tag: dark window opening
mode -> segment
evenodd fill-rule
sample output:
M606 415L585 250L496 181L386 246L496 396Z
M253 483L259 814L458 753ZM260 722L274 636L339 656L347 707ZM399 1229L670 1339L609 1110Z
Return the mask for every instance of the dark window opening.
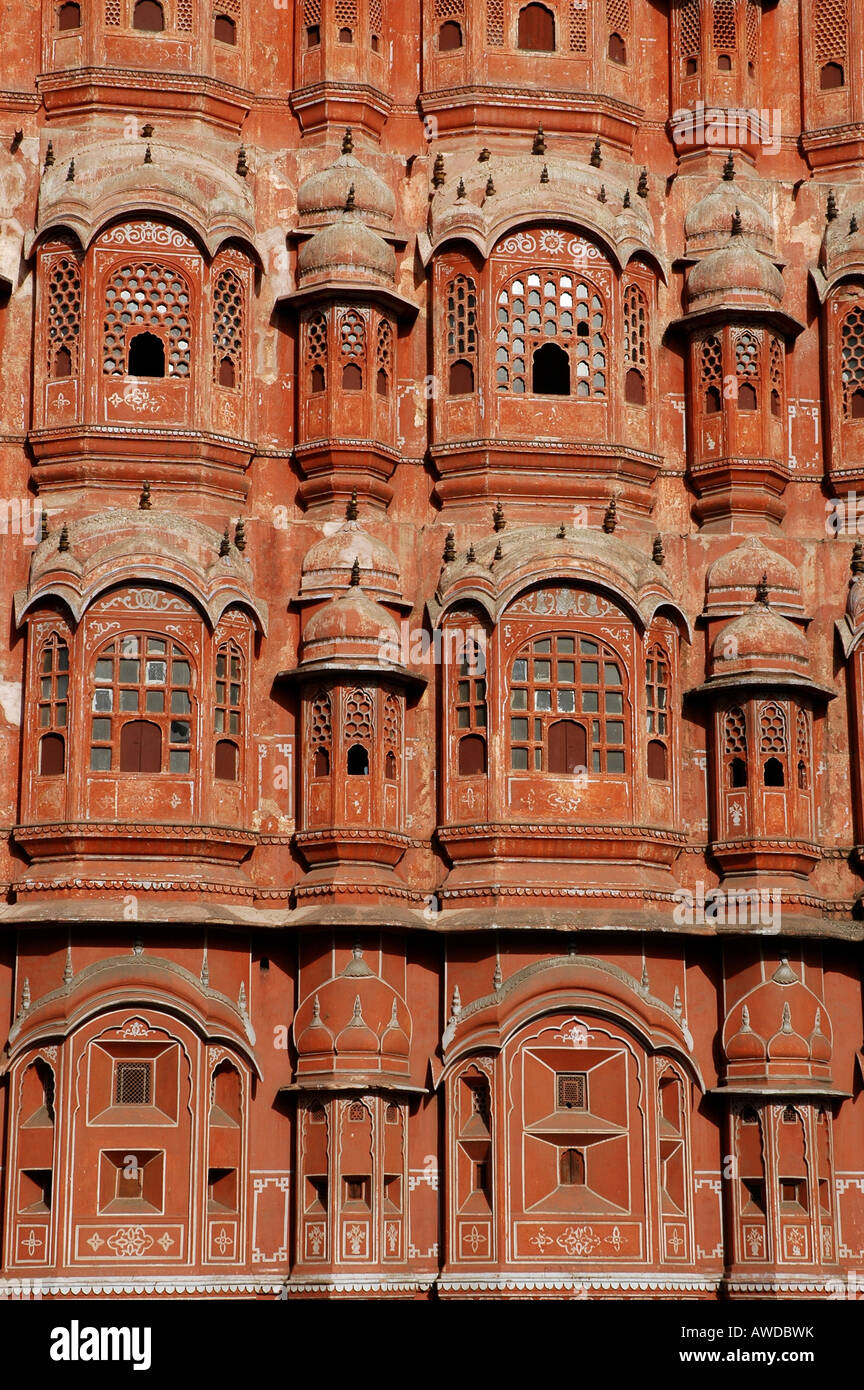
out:
M465 736L459 741L458 750L458 775L463 776L485 775L487 769L486 741L479 735L471 734Z
M356 363L350 362L343 367L342 378L342 386L345 391L361 391L363 386L362 371Z
M719 389L714 386L710 386L705 390L704 405L704 411L706 415L718 413L721 409L721 398Z
M780 394L774 387L771 392L770 401L770 407L772 415L776 417L780 417L781 411L781 405Z
M798 788L801 790L808 790L807 768L804 760L799 760L797 767L797 776Z
M609 36L608 47L608 55L611 61L621 64L626 64L627 58L626 49L626 45L622 37L618 33L613 33Z
M864 418L864 389L858 387L852 394L850 404L850 417L854 419Z
M821 67L820 74L820 86L822 90L836 89L844 86L845 79L843 66L835 62L828 62Z
M344 27L339 30L338 36L340 44L353 44L353 32L350 28Z
M389 378L385 368L380 368L377 373L376 384L377 393L379 397L386 398L389 394Z
M388 751L385 761L385 778L391 781L395 781L397 776L397 764L395 755L392 751Z
M320 746L315 752L313 760L313 777L321 777L328 776L330 771L330 762L328 750Z
M230 389L234 389L236 385L236 371L234 361L229 357L225 357L220 360L218 375L218 383L222 386Z
M368 751L361 745L354 745L348 750L347 761L347 774L354 776L369 776L369 758Z
M650 740L647 749L647 770L649 779L663 781L668 780L668 757L666 745L659 740Z
M517 45L520 50L535 52L555 52L555 22L553 13L541 4L529 4L520 11L518 22L518 32Z
M738 757L734 757L729 764L729 782L731 788L742 788L747 786L747 771L745 759Z
M316 364L311 368L310 389L312 394L317 394L324 391L326 383L324 370L322 366Z
M489 1166L487 1161L478 1161L473 1164L473 1190L479 1192L488 1192L489 1184Z
M748 76L752 78L755 76L755 66L752 61L748 61L747 68Z
M732 70L732 59L730 55L724 54L719 54L717 61L717 65L718 71L728 72Z
M378 53L380 50L380 39L378 35L373 33L370 37L370 46L373 52Z
M441 25L439 32L439 52L448 52L463 48L463 35L461 26L452 20Z
M572 774L587 768L587 733L582 724L572 720L560 720L550 725L548 733L548 769L549 773Z
M215 747L214 772L217 779L223 780L236 781L238 776L238 749L236 744L229 740L219 740Z
M758 1179L743 1179L742 1183L745 1198L744 1207L752 1207L762 1212L765 1210L764 1185L763 1181Z
M686 60L684 70L685 76L694 76L698 71L698 61L695 57L691 57Z
M60 379L67 378L71 375L72 367L72 358L69 349L64 346L60 346L54 354L52 375L54 379Z
M152 1065L148 1062L118 1062L115 1072L114 1097L114 1105L151 1105L152 1089Z
M140 31L151 32L163 32L165 27L162 6L154 0L139 0L134 9L133 20L133 28Z
M765 762L763 770L763 782L765 786L772 787L780 787L785 785L785 774L782 762L779 759L771 757Z
M535 351L533 357L532 388L533 394L546 395L570 395L570 363L568 353L556 343L547 343Z
M738 389L737 398L738 409L744 411L755 411L757 408L757 396L755 388L751 383L746 382L739 385Z
M370 1180L368 1176L346 1176L344 1180L345 1188L345 1203L355 1202L369 1204Z
M43 736L40 743L39 773L44 776L52 776L63 775L65 771L65 741L62 735L50 733Z
M142 720L132 720L122 726L120 738L120 772L155 773L161 772L162 762L162 733L158 725L150 721Z
M637 369L632 368L626 372L625 383L625 399L627 403L641 406L645 404L646 397L644 377Z
M81 8L79 3L63 3L58 10L58 30L62 32L72 30L81 27Z
M217 15L214 19L214 38L218 41L232 46L236 46L237 39L236 32L236 24L233 19L225 15Z
M314 48L320 46L321 40L320 25L311 25L306 27L306 41L307 49Z
M472 365L464 359L459 359L451 363L449 371L448 394L453 395L461 395L472 394L474 390L474 374Z
M128 351L127 374L131 376L161 378L165 377L165 347L161 338L149 332L142 332L134 336L129 343Z
M584 1154L579 1149L563 1149L560 1155L559 1164L559 1181L561 1186L580 1185L585 1185L585 1163Z
M208 1173L208 1211L221 1210L232 1212L237 1210L237 1170L232 1168L209 1168Z
M806 1189L804 1179L780 1178L780 1191L781 1203L789 1203L804 1208L806 1204Z
M44 1170L22 1170L19 1191L19 1210L23 1212L32 1212L45 1213L51 1211L52 1185L52 1171Z

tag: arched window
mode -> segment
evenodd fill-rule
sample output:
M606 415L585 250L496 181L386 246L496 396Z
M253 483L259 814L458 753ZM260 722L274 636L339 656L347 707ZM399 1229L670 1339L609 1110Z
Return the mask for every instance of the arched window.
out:
M234 737L218 739L216 744L214 769L216 777L225 780L237 780L239 775L239 742L242 738L243 694L243 660L240 647L230 640L221 644L217 650L215 668L214 711L214 730L217 735L226 734Z
M809 721L807 711L799 708L796 717L796 745L797 775L798 789L803 790L809 790L810 784L810 765L811 761Z
M51 265L48 283L48 359L47 368L49 377L57 379L77 375L78 369L81 311L81 283L79 266L73 258L65 256Z
M760 754L762 758L763 782L765 786L777 787L786 785L785 765L788 748L788 735L786 714L777 703L770 702L762 706L759 717L760 743Z
M236 23L231 17L223 14L216 14L214 18L214 38L219 42L236 47L237 40Z
M496 366L496 385L498 390L522 394L535 386L540 346L554 343L560 351L554 358L541 358L541 383L557 382L556 389L548 394L562 394L564 356L567 360L568 382L575 379L575 390L570 389L577 398L604 398L607 394L608 348L606 334L607 309L599 290L590 282L564 271L552 269L532 272L514 279L499 292L497 301Z
M345 391L358 391L362 390L363 380L361 368L355 362L348 362L343 366L342 375L342 386Z
M443 23L440 27L438 33L438 42L439 52L449 52L463 48L463 34L461 25L457 22L451 20Z
M385 398L389 396L393 369L392 357L393 353L393 330L391 322L383 317L378 324L376 344L376 391L379 397Z
M27 1067L22 1077L19 1112L21 1128L40 1128L53 1126L55 1118L54 1104L55 1092L55 1083L54 1074L50 1066L39 1057Z
M194 711L192 694L193 672L190 655L177 643L147 632L120 636L101 649L94 664L91 680L91 737L90 770L100 772L112 771L186 774L190 773Z
M608 56L610 60L622 65L626 64L627 60L627 54L626 45L622 37L618 33L613 33L609 36L608 49Z
M62 735L54 733L49 733L42 736L39 743L39 774L45 776L52 776L63 775L65 771L65 741Z
M347 757L347 773L351 776L367 776L369 772L369 755L367 749L361 745L356 744L349 747Z
M573 720L561 720L549 724L548 737L548 769L549 773L574 775L583 774L587 769L587 733L584 725Z
M586 636L558 634L535 639L520 651L512 664L509 688L510 722L510 766L514 771L537 772L572 771L572 767L586 767L589 773L625 774L626 770L627 725L623 668L620 658L607 644ZM552 732L562 715L574 717L564 721L565 727ZM567 727L570 722L580 725L584 738Z
M737 402L738 410L756 411L758 403L757 393L761 377L761 365L760 361L762 344L761 336L747 329L735 338L735 351Z
M459 776L470 776L485 775L487 768L486 740L478 734L469 734L459 739L458 748L457 770Z
M703 340L699 347L699 383L705 414L719 413L721 406L722 366L722 351L719 339L712 336Z
M627 64L627 41L629 37L631 24L630 11L630 0L605 0L605 26L608 34L607 53L610 60L619 64Z
M455 710L455 726L460 735L457 746L457 771L459 776L474 776L484 774L487 769L486 729L487 725L487 685L485 675L485 660L480 648L471 639L467 639L463 647L459 663L454 667L455 685L452 696L452 706Z
M625 401L629 404L641 406L645 405L646 401L645 381L642 372L636 368L631 368L626 371L625 382Z
M848 419L864 417L864 305L856 303L844 315L841 330L841 354L843 401L844 416Z
M701 52L701 25L700 0L683 0L678 8L679 20L679 51L685 76L693 76L698 70L699 60Z
M362 315L353 308L345 312L340 319L339 328L342 365L342 388L348 391L360 391L363 385L363 371L366 355L366 322Z
M61 4L57 12L57 27L60 32L70 31L81 27L81 9L80 4L71 1Z
M559 1164L559 1182L561 1186L585 1185L585 1164L584 1153L580 1150L572 1148L561 1149Z
M757 398L756 391L753 385L748 382L743 382L738 389L738 397L737 402L739 410L751 412L757 410Z
M477 349L477 302L476 287L473 279L460 274L449 283L446 290L447 322L448 395L463 395L473 393L475 386L475 368Z
M646 728L649 738L647 749L647 772L650 780L668 780L669 748L669 712L670 708L669 691L669 657L663 648L655 644L649 648L646 660Z
M219 272L215 280L213 296L214 313L213 332L213 378L216 383L229 389L240 389L242 382L242 370L244 319L244 286L240 277L233 269L227 268Z
M820 67L820 89L825 90L831 90L843 87L845 81L844 70L841 64L834 62L829 62Z
M343 730L347 750L346 767L349 776L368 776L370 768L370 751L375 734L374 709L373 699L369 692L361 689L348 691L345 698L345 712Z
M401 758L401 743L402 739L401 728L401 707L398 698L392 693L387 693L384 699L382 722L383 732L383 745L385 753L385 780L396 781Z
M553 12L544 5L533 3L521 8L518 18L517 45L520 50L534 52L554 52L556 47L555 36L555 20Z
M570 395L571 388L570 373L570 360L567 352L556 343L546 343L534 349L532 360L532 393L538 395Z
M242 1115L242 1080L236 1068L230 1062L222 1061L211 1076L209 1123L213 1125L231 1127L239 1126Z
M330 758L332 736L331 699L325 690L319 690L315 695L310 705L309 744L312 757L312 777L329 776L331 763Z
M744 788L747 784L747 747L746 724L744 713L740 707L734 706L726 711L724 718L723 755L726 772L727 785L731 788Z
M133 13L133 29L148 32L162 32L165 27L163 10L161 5L154 0L137 0Z
M177 270L150 263L137 263L119 267L112 272L106 288L106 310L104 320L103 372L108 375L170 376L188 378L191 368L190 319L190 291L184 276ZM158 348L152 341L158 338Z
M623 309L625 383L625 399L628 404L642 405L646 404L646 381L648 362L648 312L646 298L640 286L631 282L625 286L622 305Z
M315 394L324 390L326 386L325 366L327 354L327 323L323 314L315 313L306 321L306 357L310 364L310 393Z
M40 731L65 731L68 724L69 670L69 652L67 642L53 632L42 646L39 656L39 687L38 724Z

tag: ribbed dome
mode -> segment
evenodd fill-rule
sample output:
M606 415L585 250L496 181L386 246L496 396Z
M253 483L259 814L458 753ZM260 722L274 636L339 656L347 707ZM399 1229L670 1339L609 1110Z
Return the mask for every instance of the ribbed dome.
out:
M780 1029L768 1042L768 1056L771 1061L786 1061L809 1060L810 1052L808 1044L803 1037L792 1028L790 1004L786 1001L783 1006Z
M746 1004L742 1011L742 1018L740 1030L731 1037L725 1048L727 1058L731 1061L765 1060L766 1046L762 1038L751 1030L749 1016L749 1011Z
M338 530L316 542L307 552L302 563L301 595L344 588L348 582L355 559L359 564L361 584L367 589L371 589L393 598L401 598L399 565L395 556L386 544L364 531L356 521L346 521Z
M311 998L307 996L297 1011L294 1028L300 1073L333 1072L362 1069L407 1074L410 1049L411 1017L405 1002L392 986L368 967L359 948L355 948L352 958L342 972L318 987Z
M326 604L309 618L303 633L304 650L314 643L326 643L341 639L380 642L392 640L398 629L390 615L374 600L365 595L359 586L354 586Z
M336 222L317 233L301 248L298 259L298 276L304 286L331 278L340 279L348 278L381 281L393 285L396 273L396 259L394 251L379 235L369 229L355 212L345 214Z
M827 1068L832 1056L831 1024L817 995L803 983L784 956L771 977L758 983L728 1014L723 1028L724 1050L727 1059L729 1080L768 1075L808 1077L827 1077Z
M684 228L688 251L706 252L720 248L727 241L735 213L739 214L742 234L760 250L770 253L773 246L773 224L770 212L733 180L723 180L691 207L685 215Z
M343 212L352 190L354 207L358 213L377 221L391 222L395 214L396 206L394 195L383 180L362 165L354 155L346 153L340 156L334 164L316 172L302 181L297 192L297 208L300 215L313 216L325 214L333 215Z
M803 613L798 569L791 561L766 546L759 537L751 536L712 563L706 575L707 609L736 606L743 602L747 607L751 605L754 593L764 574L774 607Z
M756 602L742 615L734 619L719 632L712 646L712 673L716 675L749 670L755 671L784 669L800 673L807 671L809 664L808 646L805 634L764 602Z
M779 305L783 297L784 287L783 277L770 260L740 236L735 236L726 247L711 252L692 268L687 281L687 296L690 308L710 307L713 303L734 301L749 304L762 300L769 302L768 307Z

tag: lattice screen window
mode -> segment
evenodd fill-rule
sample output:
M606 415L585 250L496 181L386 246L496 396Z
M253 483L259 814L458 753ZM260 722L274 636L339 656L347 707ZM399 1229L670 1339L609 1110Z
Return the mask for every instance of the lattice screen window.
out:
M724 753L729 754L746 754L747 748L745 715L741 707L734 707L726 712L724 723Z
M303 13L303 18L304 26L308 27L320 25L321 19L321 0L304 0Z
M569 19L569 51L575 53L587 53L587 5L584 0L571 0Z
M841 341L843 408L845 418L864 418L864 305L855 304L847 312L842 322Z
M738 335L735 342L736 374L741 378L758 381L760 373L759 368L760 342L754 333L747 331Z
M310 389L312 393L324 391L326 384L327 331L327 323L323 314L315 313L307 320L306 331L306 356L311 365L310 376Z
M384 11L383 0L369 0L369 11L370 45L377 51L383 31L384 19Z
M344 733L345 741L350 743L359 740L367 743L372 740L374 733L374 706L372 696L365 690L352 690L346 695Z
M473 391L476 379L477 329L477 304L476 287L473 279L460 274L447 285L447 326L448 394L465 394Z
M748 69L752 74L755 70L759 56L759 49L761 9L756 0L747 0L746 13L746 42Z
M385 698L383 712L383 741L385 757L385 777L390 780L396 780L401 750L401 712L399 702L393 694L389 693Z
M814 40L816 61L820 68L827 63L839 64L844 72L847 63L848 25L848 0L814 0Z
M590 283L555 268L516 278L500 291L497 302L496 367L495 381L498 390L522 394L536 389L536 362L532 371L532 357L548 343L554 343L565 350L568 364L569 390L556 390L554 394L571 394L579 398L601 398L607 395L607 372L606 307L597 289Z
M713 7L713 46L716 52L731 54L735 52L737 38L735 16L735 0L714 0Z
M358 11L357 0L335 0L334 7L334 17L338 38L341 43L353 43L356 36L356 30L358 22Z
M680 56L685 66L685 75L691 75L697 71L701 50L701 25L700 0L685 0L680 9L680 25L679 32Z
M242 387L244 288L240 276L232 269L224 269L217 276L214 287L213 362L213 381L222 386L238 390Z
M237 736L241 735L242 708L242 655L240 647L234 642L229 640L219 646L216 656L214 702L214 729L217 734L226 733Z
M779 339L773 336L770 338L769 357L769 376L771 392L770 402L772 414L779 417L781 413L784 390L784 355L782 346Z
M107 307L104 320L103 373L111 375L124 375L127 370L127 350L135 329L158 335L165 344L165 372L152 374L188 377L191 369L189 287L179 271L149 263L126 265L114 271L106 289Z
M810 746L809 723L807 712L803 709L798 709L796 719L796 746L797 780L799 789L808 791L810 783Z
M60 378L77 375L79 368L79 354L81 303L81 284L79 267L74 260L65 257L52 265L48 287L48 356L47 369L49 377Z
M444 20L450 18L459 18L463 17L465 0L435 0L435 13L436 19Z
M491 46L504 46L504 0L486 0L486 36L487 44Z
M152 1062L116 1062L114 1077L114 1105L150 1105L152 1096Z
M329 775L330 770L330 761L332 741L332 723L330 698L326 691L319 690L313 698L310 708L309 740L312 757L312 775L316 777Z
M391 322L387 319L382 318L378 324L376 344L376 390L378 395L384 397L389 395L393 369L393 330Z
M340 321L340 345L343 358L360 361L365 357L366 343L366 327L365 322L361 314L354 310L348 310L342 317Z
M121 0L105 0L105 24L108 26L119 26L121 23Z
M772 702L763 706L760 712L760 753L764 755L775 753L786 753L788 745L787 738L786 716L781 708Z
M179 31L191 31L193 27L193 0L176 0L176 26Z
M587 1073L561 1073L556 1075L556 1108L560 1110L565 1109L583 1111L588 1111L588 1101Z
M609 32L618 32L622 38L628 38L630 31L630 5L629 0L606 0L606 27Z
M38 725L40 739L38 771L43 775L61 775L65 770L65 735L68 723L69 652L67 643L56 634L51 634L41 649L39 660Z
M639 286L630 283L624 290L623 302L625 341L625 361L632 366L645 367L647 363L647 307L645 298Z
M705 413L712 414L720 411L722 399L721 395L722 379L722 347L719 339L713 336L703 340L699 347L699 380L701 396Z

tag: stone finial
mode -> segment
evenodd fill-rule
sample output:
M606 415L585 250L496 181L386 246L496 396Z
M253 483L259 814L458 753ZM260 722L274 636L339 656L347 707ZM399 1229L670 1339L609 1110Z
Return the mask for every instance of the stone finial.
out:
M235 525L234 545L237 550L242 553L245 551L247 545L244 520L241 516L237 521Z
M864 545L860 539L854 545L850 562L850 570L853 575L857 576L864 573ZM43 514L43 525L44 523L44 512Z
M546 140L542 125L541 123L538 127L533 140L532 150L532 154L540 156L545 155L547 150Z
M360 585L361 573L359 558L355 556L352 566L350 577L350 584L352 587L356 587Z
M638 196L647 200L649 190L647 169L643 167L640 173L636 191Z
M238 1008L241 1015L248 1016L247 1009L247 999L245 982L241 980L238 995Z
M732 182L735 177L735 170L734 157L732 151L729 151L722 169L722 177L723 181Z
M138 503L138 509L144 511L152 509L151 490L151 485L149 481L144 481L142 487Z
M540 180L540 184L548 184L549 180L549 175L548 168L545 163L541 171Z
M485 197L490 197L495 196L496 190L493 178L490 174L486 184L485 193Z
M607 201L607 196L605 188L605 185L601 185L598 195L598 201L605 204Z
M475 550L473 544L470 544L466 556L466 561L469 563L474 563L476 560L476 555Z
M503 983L503 974L501 966L500 955L497 955L493 976L493 991L496 993L500 991Z
M53 142L49 140L46 149L45 158L43 168L48 169L54 165L55 161Z
M590 154L590 166L597 168L601 167L602 161L602 156L600 140L598 135L596 138Z
M457 1020L462 1011L461 996L458 984L455 984L453 990L451 1000L451 1017Z
M782 1012L781 1031L786 1035L792 1034L791 1013L790 1006L788 1000L784 1002Z
M143 125L140 133L142 138L150 139L154 133L154 128L153 124L148 122Z
M200 982L203 988L209 987L210 977L209 970L208 949L206 944L203 949L202 963L200 973Z
M148 143L145 148L144 158L143 160L144 164L153 164L151 145ZM239 165L238 167L238 173L239 171Z
M245 178L249 172L249 168L247 163L245 147L241 146L238 151L236 169L236 173L240 178Z
M478 158L478 162L488 162L491 157L491 151L485 146L479 153Z
M466 195L464 180L460 177L457 187L457 199L464 199Z
M647 964L647 960L643 957L642 969L640 983L640 987L643 994L648 994L650 987L649 974Z
M556 533L556 539L566 539L566 525L562 522L559 527Z
M70 541L68 527L65 522L61 529L58 544L58 551L62 553L70 552Z
M506 522L503 506L499 498L492 513L493 521L493 529L496 533L505 530Z
M348 522L355 522L358 520L359 510L357 499L357 490L354 486L349 500L346 505L345 517Z
M455 535L452 529L446 534L443 556L443 561L448 564L454 562L457 557L455 542Z
M354 150L354 144L353 133L351 127L347 127L344 132L341 144L341 155L348 155L352 154Z
M850 218L849 229L849 235L856 234L859 228L856 215L853 213Z
M615 498L611 498L604 515L602 526L604 533L609 534L614 533L617 523L617 506Z
M220 544L219 551L219 556L223 558L228 557L230 553L230 538L229 527L226 525Z
M755 602L767 606L769 605L769 593L767 581L767 573L763 572L762 576L756 587Z
M344 209L345 212L351 212L355 210L356 202L355 185L352 183L349 187L346 198Z
M41 511L41 524L40 541L45 541L49 535L49 526L47 510L43 508Z
M501 542L499 541L495 549L493 556L493 561L500 561L503 557L503 548Z
M832 188L828 191L826 206L826 219L829 223L837 219L838 213L837 204L834 189Z
M731 223L731 234L734 238L743 234L743 225L740 210L736 206Z
M432 182L434 187L438 188L444 185L446 180L445 164L443 155L440 153L436 155L433 166Z
M74 975L72 960L71 944L67 946L67 950L62 977L64 985L68 985L72 982Z
M679 987L676 985L674 989L672 1006L673 1012L678 1020L680 1020L683 1013L683 1009Z
M659 534L654 537L652 549L652 559L655 564L659 566L663 566L665 559L665 551L663 545L662 538Z
M75 182L75 161L73 157L68 167L65 181L70 182Z
M622 202L622 207L625 209L629 209L631 206L631 197L629 189L625 189L625 190Z
M21 1009L22 1013L26 1013L29 1009L31 1005L31 990L29 978L25 978L22 986L21 1005Z

